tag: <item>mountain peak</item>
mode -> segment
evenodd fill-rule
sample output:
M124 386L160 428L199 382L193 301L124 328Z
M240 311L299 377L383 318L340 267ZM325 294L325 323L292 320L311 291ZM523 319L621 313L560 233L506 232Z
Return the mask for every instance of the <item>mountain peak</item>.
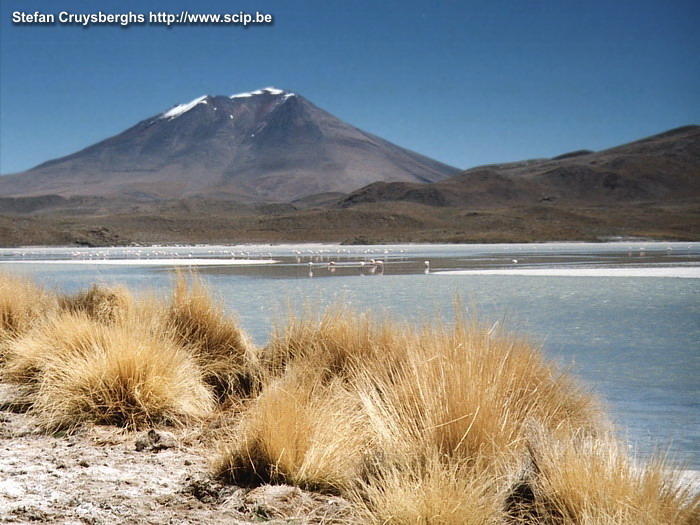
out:
M202 95L189 102L177 105L162 113L157 119L163 119L172 120L180 116L201 104L208 104L213 97L209 95ZM297 95L274 87L266 87L252 92L245 92L233 95L227 98L234 100L239 99L250 98L256 96L263 95L282 96L282 102Z
M399 147L350 125L317 107L300 95L273 87L267 87L231 96L203 95L140 122L123 132L66 157L49 161L14 179L0 179L0 196L54 194L60 195L125 196L147 199L193 198L201 197L252 202L270 201L287 202L313 194L332 192L346 193L377 181L434 182L455 174L458 170Z
M267 87L254 91L250 92L246 92L235 94L230 96L231 99L243 98L247 98L259 95L284 95L285 98L296 96L294 93L289 93L277 88L273 87Z

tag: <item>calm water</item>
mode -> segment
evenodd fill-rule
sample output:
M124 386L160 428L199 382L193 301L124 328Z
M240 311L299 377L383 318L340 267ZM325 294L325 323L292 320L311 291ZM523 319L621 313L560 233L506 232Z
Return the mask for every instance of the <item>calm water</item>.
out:
M97 283L125 284L135 290L147 289L165 293L170 287L175 266L196 266L249 334L261 345L268 339L272 324L288 307L298 309L308 302L329 306L343 301L358 309L417 323L431 322L440 313L445 320L452 318L455 296L485 323L504 323L509 329L528 334L531 340L542 345L547 354L572 370L608 403L612 415L634 445L643 453L668 445L692 468L700 470L700 243L619 243L601 244L559 243L534 245L392 246L352 247L315 245L289 246L222 246L91 249L37 248L0 250L0 269L29 275L45 285L69 292Z

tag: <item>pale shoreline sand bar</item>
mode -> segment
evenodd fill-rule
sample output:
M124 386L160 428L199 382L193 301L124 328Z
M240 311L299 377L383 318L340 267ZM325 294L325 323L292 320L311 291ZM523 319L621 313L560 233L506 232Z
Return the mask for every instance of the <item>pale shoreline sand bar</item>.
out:
M435 271L432 275L501 275L524 276L543 276L550 277L554 276L571 277L657 277L700 278L700 267L663 267L651 268L647 267L583 268L519 268L497 269L467 270L457 270Z
M189 258L173 259L161 258L159 259L84 259L62 260L22 260L0 261L0 263L23 264L32 264L73 265L94 265L117 266L238 266L251 265L274 264L280 262L272 259L227 259Z

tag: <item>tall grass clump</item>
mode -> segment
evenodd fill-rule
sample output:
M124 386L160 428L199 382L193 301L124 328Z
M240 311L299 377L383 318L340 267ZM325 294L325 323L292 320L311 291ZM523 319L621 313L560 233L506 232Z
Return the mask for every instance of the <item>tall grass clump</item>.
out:
M167 329L180 344L188 347L202 370L205 381L212 387L218 400L223 401L230 397L248 397L256 393L260 383L258 351L238 327L234 319L226 315L223 305L215 300L203 282L195 276L177 275L170 304L165 313L166 325Z
M536 347L502 333L483 329L473 322L458 318L452 327L430 327L407 337L403 358L398 361L392 357L388 367L380 360L368 364L359 376L357 391L374 432L375 456L365 477L359 481L353 497L382 523L496 523L505 518L508 498L515 494L519 476L527 462L529 429L535 424L555 435L577 432L594 437L606 427L595 398L583 390L570 378L545 361Z
M347 380L367 364L375 362L380 358L388 363L394 357L398 359L402 353L403 337L398 327L392 323L379 321L368 314L360 314L352 311L344 305L337 305L321 313L307 306L299 315L292 313L288 315L286 324L277 324L270 342L263 350L263 363L266 373L272 377L282 374L290 368L310 370L326 378L343 378Z
M44 318L55 306L55 297L27 279L0 271L0 363L3 359L7 348L11 341L23 335Z
M528 459L527 439L530 427L538 424L554 434L574 432L595 436L606 427L595 399L543 358L538 348L460 317L450 327L441 325L416 330L390 321L378 322L340 307L321 315L291 318L287 328L277 329L265 353L268 380L261 396L248 407L235 431L235 436L218 461L216 472L234 482L287 482L309 487L332 487L351 498L378 523L494 523L505 517L506 501Z
M383 465L367 477L358 479L353 487L346 495L354 504L356 511L363 519L363 523L406 525L440 524L445 525L504 525L503 501L506 497L510 479L495 472L491 466L476 464L458 460L447 461L435 449L429 449L421 457L403 456L400 461Z
M65 429L70 430L85 422L138 428L159 424L182 425L205 416L214 408L211 390L204 384L200 370L189 353L166 335L155 333L150 325L139 322L139 317L129 317L117 323L105 324L94 320L84 313L63 312L16 342L8 353L4 374L6 379L29 386L32 411L47 430Z
M292 374L272 381L242 415L242 423L234 430L232 442L224 447L215 467L216 474L237 485L254 486L269 483L287 483L314 490L335 493L348 489L361 474L362 460L371 443L369 428L356 398L340 380L325 381L319 375L303 374Z
M452 327L429 327L407 338L402 358L398 360L392 356L386 364L384 355L364 366L362 373L363 385L360 391L367 412L376 416L379 436L388 439L386 450L401 450L408 436L418 438L417 449L435 448L445 455L464 458L493 457L524 450L529 424L538 423L554 433L574 430L595 434L604 425L597 399L579 387L573 379L545 361L538 348L503 333L481 328L477 323L458 318Z
M217 461L215 473L237 484L287 483L334 492L346 490L361 476L374 439L368 419L355 389L354 380L363 363L376 360L378 354L393 354L399 347L399 333L387 324L375 322L367 316L356 315L341 306L321 315L309 309L300 317L290 316L287 327L275 326L275 334L263 353L263 392L246 409Z
M578 438L572 435L557 439L540 433L534 436L532 449L533 461L530 483L533 496L532 501L521 509L521 516L529 516L531 521L561 525L573 524L594 525L625 525L629 524L656 525L668 524L685 525L700 523L700 494L682 480L680 471L670 467L661 455L644 464L639 464L630 457L624 445L612 436Z
M71 295L61 295L58 299L58 306L62 310L76 313L80 312L84 313L90 318L103 323L111 323L126 315L128 310L135 303L131 294L125 287L107 287L94 284L89 289L79 291Z
M83 314L59 313L51 316L42 324L15 341L8 349L4 366L2 372L2 378L7 381L32 386L36 386L40 380L45 369L52 362L65 362L77 355L85 355L93 352L97 348L105 346L105 327L97 323Z
M300 316L290 315L286 326L277 325L271 340L263 350L263 393L249 405L217 461L216 474L238 484L287 483L334 492L347 491L364 471L366 458L372 455L374 437L366 414L355 389L354 380L363 363L374 362L379 354L396 355L401 347L401 334L390 324L377 322L368 316L357 315L340 305L321 314L308 308Z

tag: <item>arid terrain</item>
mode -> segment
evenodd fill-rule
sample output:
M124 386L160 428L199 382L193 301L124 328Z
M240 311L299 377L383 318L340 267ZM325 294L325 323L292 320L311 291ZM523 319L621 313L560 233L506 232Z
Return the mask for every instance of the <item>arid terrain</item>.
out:
M247 489L223 485L210 477L207 459L213 455L212 444L203 442L194 429L132 432L114 427L90 426L73 435L48 434L39 428L34 417L11 408L18 389L12 385L0 383L0 523L116 524L121 523L175 524L196 523L206 524L291 523L349 523L351 516L348 502L339 497L308 492L295 487L283 485Z
M339 242L349 244L368 244L402 242L445 243L558 241L562 240L603 241L619 238L674 240L700 240L700 207L693 204L677 205L642 205L626 207L588 207L564 209L546 206L475 210L460 208L439 208L413 203L395 202L359 205L348 209L316 209L259 214L238 214L234 211L221 211L218 203L213 204L208 212L208 202L126 206L124 212L109 211L87 214L69 210L28 214L0 214L0 246L53 245L112 246L136 244L215 243Z
M51 179L58 194L40 195L9 183L23 177L44 180L31 172L3 180L0 202L0 246L41 245L76 245L95 246L170 243L228 243L337 242L351 244L406 242L463 243L475 242L602 241L618 238L633 238L667 240L700 240L700 126L688 126L599 152L579 151L553 158L477 167L433 183L403 182L375 182L348 193L334 192L308 195L290 202L268 202L190 197L164 199L80 194L71 179ZM294 193L303 194L303 180Z

